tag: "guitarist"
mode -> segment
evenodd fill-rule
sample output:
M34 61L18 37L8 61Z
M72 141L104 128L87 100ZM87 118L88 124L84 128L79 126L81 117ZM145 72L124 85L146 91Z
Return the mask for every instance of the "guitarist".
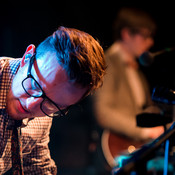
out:
M97 122L102 128L107 129L115 133L129 138L135 141L144 141L144 143L156 138L164 132L164 128L160 126L149 128L143 128L136 125L136 115L144 112L160 114L163 111L153 103L149 90L149 86L144 76L139 67L138 60L139 56L144 52L149 50L153 46L154 42L153 36L155 35L156 25L152 18L146 13L138 9L128 8L122 8L119 12L114 24L115 40L111 47L108 48L105 53L108 66L103 86L95 95L95 114Z

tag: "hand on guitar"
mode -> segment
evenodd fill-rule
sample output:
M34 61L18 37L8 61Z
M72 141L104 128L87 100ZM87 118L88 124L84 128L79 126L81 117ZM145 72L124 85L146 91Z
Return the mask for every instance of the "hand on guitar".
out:
M119 165L120 167L122 160L128 158L129 154L133 153L136 150L140 148L145 144L149 142L147 141L136 141L131 139L127 137L122 136L116 133L114 133L108 130L104 130L102 136L102 141L101 139L102 144L102 148L104 156L111 168L112 167ZM159 136L164 132L164 128L161 126L157 126L159 127L145 128L144 129L142 134L145 135L145 138L155 139Z
M144 136L145 134L145 138L155 139L161 135L164 131L164 128L162 126L158 126L156 127L148 128L144 128L143 133Z

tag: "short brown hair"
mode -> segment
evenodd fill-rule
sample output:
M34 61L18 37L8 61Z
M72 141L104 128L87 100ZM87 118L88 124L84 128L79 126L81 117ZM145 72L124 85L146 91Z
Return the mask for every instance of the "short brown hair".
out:
M122 7L118 12L113 24L113 32L114 38L115 40L119 40L122 39L121 36L121 30L124 28L128 28L131 33L134 34L139 33L140 29L145 28L149 30L152 37L153 35L154 37L156 30L156 24L152 17L147 12L142 10L138 8L130 7Z
M56 53L59 64L65 69L70 80L76 83L82 87L89 87L89 91L88 93L102 86L103 78L105 73L106 65L104 57L104 52L98 41L95 40L92 36L85 32L72 28L67 28L60 26L52 35L47 38L37 47L36 52L36 57L48 51L52 51Z

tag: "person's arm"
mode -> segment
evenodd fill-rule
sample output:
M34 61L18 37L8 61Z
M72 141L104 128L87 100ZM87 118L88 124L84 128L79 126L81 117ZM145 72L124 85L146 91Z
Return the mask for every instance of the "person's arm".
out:
M162 127L146 128L137 127L136 120L136 114L135 105L131 98L130 100L130 95L129 91L123 83L123 77L121 77L119 73L115 76L114 77L115 74L108 72L102 88L96 93L95 98L95 105L94 107L95 111L95 115L97 122L102 128L107 129L108 129L115 132L116 133L124 135L131 138L135 140L146 140L157 137L164 131ZM117 78L117 75L119 75L119 78ZM111 71L111 69L108 70Z
M111 130L112 131L119 134L124 135L135 140L140 140L147 141L147 140L156 138L161 134L164 132L164 128L160 126L160 127L147 128L137 127L136 124L136 118L133 113L128 113L127 108L126 106L126 109L118 108L113 107L106 103L101 101L98 101L96 104L96 111L95 116L96 114L96 119L98 123L102 128Z

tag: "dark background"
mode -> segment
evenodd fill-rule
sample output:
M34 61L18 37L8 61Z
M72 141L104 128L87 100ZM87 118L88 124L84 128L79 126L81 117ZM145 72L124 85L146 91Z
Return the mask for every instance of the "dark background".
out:
M126 6L131 6L140 8L148 12L153 18L156 21L158 28L155 38L155 45L151 49L152 52L175 46L175 7L172 1L142 1L138 2L130 1L67 1L50 0L28 1L6 1L0 3L0 56L21 57L25 51L26 47L31 43L37 45L61 25L76 28L82 30L91 34L94 38L98 39L105 50L113 43L112 34L112 23L119 8ZM51 149L51 154L53 158L58 166L58 170L61 175L100 175L109 174L108 167L105 163L105 160L100 149L96 149L96 147L100 147L100 136L97 130L99 131L93 116L91 99L87 97L81 104L74 106L69 115L65 118L54 119L53 126L51 132L51 140L49 145ZM174 88L174 52L170 52L155 58L154 64L149 67L143 67L143 70L149 81L151 89L155 86L158 85Z
M28 44L33 43L37 45L41 41L46 37L52 33L58 26L63 25L67 27L74 27L89 33L96 38L99 39L105 50L112 42L112 22L114 19L119 8L123 6L132 6L140 8L150 13L157 24L158 28L155 40L155 45L154 47L156 51L165 47L172 47L174 44L175 35L174 32L175 27L174 23L175 11L174 7L173 2L169 1L160 2L142 1L138 2L130 1L110 1L110 0L102 2L103 1L84 1L80 2L76 1L43 0L33 1L13 1L7 0L0 3L0 19L1 23L0 42L0 54L10 56L17 57L21 57L24 52Z

